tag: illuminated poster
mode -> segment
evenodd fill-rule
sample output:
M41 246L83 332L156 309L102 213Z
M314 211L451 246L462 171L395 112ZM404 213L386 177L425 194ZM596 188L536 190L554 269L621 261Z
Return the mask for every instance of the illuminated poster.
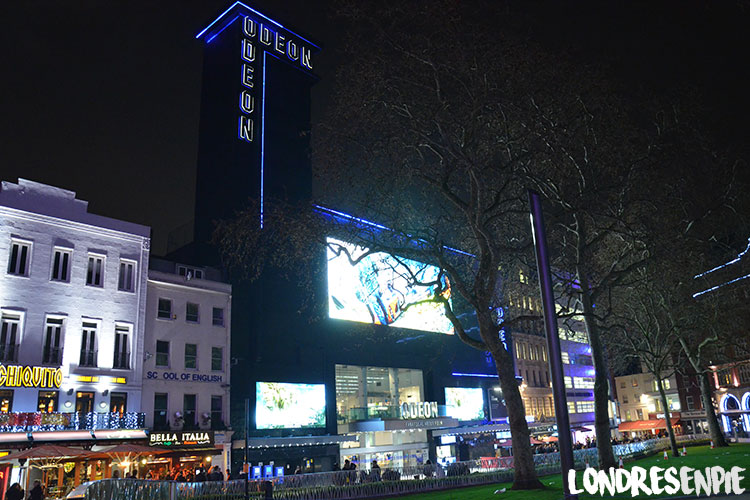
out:
M479 388L469 388L445 387L446 413L449 417L455 418L460 421L477 420L484 420L484 406L483 389Z
M439 268L408 259L397 259L388 254L380 252L368 255L353 266L344 251L337 254L329 245L328 252L328 279L329 317L338 319L450 334L454 332L452 324L445 314L443 305L438 303L419 303L434 297L436 285L422 285L417 283L435 283L439 278ZM330 238L329 244L340 245L348 251L352 258L356 259L366 252L365 248ZM444 290L443 296L450 298L451 290L447 277L441 277Z
M326 423L325 413L326 409L325 384L305 384L256 382L256 429L325 427Z

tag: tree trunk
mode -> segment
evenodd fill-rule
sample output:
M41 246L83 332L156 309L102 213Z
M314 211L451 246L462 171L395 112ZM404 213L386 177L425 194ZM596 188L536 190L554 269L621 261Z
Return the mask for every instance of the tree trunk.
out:
M508 415L508 421L512 438L512 446L514 458L514 476L513 489L532 489L543 488L542 484L538 479L534 464L533 455L530 442L530 433L525 417L525 411L518 384L516 379L512 361L510 354L505 350L500 342L495 342L492 348L492 353L495 363Z
M679 453L673 428L671 424L671 418L666 393L663 386L663 382L661 377L657 375L656 378L658 390L660 395L661 403L664 409L664 413L665 423L670 442L670 446L674 457L679 457Z
M609 388L608 371L604 356L604 351L599 332L594 316L593 304L588 281L586 274L578 267L577 275L581 289L581 299L585 324L591 348L595 372L594 394L595 412L595 429L600 469L605 470L617 467L611 441L609 410Z
M705 411L711 439L716 447L724 447L729 446L719 424L718 419L713 406L713 391L709 379L709 374L701 370L698 374L703 405Z
M726 447L728 444L720 427L713 405L713 391L710 383L708 374L701 365L699 357L693 355L684 338L679 339L683 351L697 375L701 394L701 398L706 415L710 436L715 446L720 447Z

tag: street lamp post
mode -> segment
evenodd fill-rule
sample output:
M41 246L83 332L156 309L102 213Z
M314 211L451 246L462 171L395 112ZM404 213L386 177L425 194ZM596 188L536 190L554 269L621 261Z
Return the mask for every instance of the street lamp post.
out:
M558 434L558 443L563 477L564 495L566 499L574 500L578 498L576 494L571 494L567 480L569 471L574 469L574 463L570 423L568 414L561 355L561 347L557 325L556 304L554 299L547 243L540 195L533 191L529 190L529 198L531 213L531 220L538 274L544 314L545 327L548 350Z

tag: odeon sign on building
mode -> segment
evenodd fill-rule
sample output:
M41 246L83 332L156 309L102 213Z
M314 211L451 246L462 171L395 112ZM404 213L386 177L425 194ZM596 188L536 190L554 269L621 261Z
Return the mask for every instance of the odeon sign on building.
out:
M0 365L0 387L17 388L27 387L28 388L60 388L63 376L61 368L42 367L36 366L8 365Z
M437 402L410 402L401 404L401 419L423 419L438 418L438 406Z

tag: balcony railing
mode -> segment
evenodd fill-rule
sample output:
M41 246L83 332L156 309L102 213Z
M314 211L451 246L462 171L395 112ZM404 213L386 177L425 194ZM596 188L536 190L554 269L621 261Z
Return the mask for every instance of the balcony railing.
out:
M145 414L137 412L114 413L54 412L50 413L38 412L12 412L10 413L0 413L0 432L24 432L110 429L114 430L125 429L145 429Z
M115 352L114 359L113 368L118 369L130 369L130 353L126 351L123 352Z
M52 365L57 365L61 364L62 356L62 349L58 347L54 348L50 348L49 346L45 346L43 353L43 364Z
M18 356L19 344L0 344L0 362L17 362Z
M89 367L97 367L97 350L82 350L80 356L80 361L79 365Z

